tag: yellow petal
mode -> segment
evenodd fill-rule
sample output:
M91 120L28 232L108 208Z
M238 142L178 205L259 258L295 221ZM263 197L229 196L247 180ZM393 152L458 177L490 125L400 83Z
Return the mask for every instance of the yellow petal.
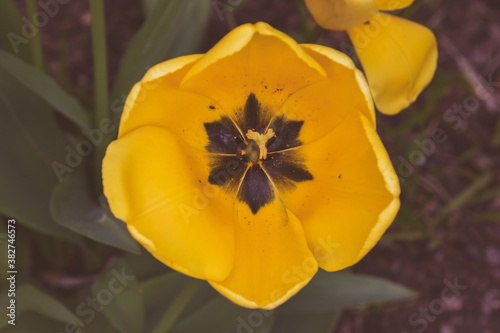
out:
M354 101L358 101L355 108L367 116L375 126L375 110L373 104L373 99L368 85L363 75L355 66L353 62L348 56L341 52L331 48L315 44L302 44L303 49L310 55L324 68L327 75L339 88L335 88L335 92L339 90L347 90L349 87L349 97ZM360 91L366 103L360 102Z
M313 176L314 180L299 183L295 189L280 194L285 204L302 223L309 246L321 267L329 271L339 270L354 264L372 248L393 220L399 208L399 183L387 154L374 128L364 115L358 114L346 118L344 122L327 136L312 143L304 145L300 150L304 157L308 170Z
M275 112L290 94L303 87L323 79L327 76L322 67L317 64L293 39L262 22L254 25L247 24L236 28L227 35L193 66L186 76L181 84L181 88L207 96L218 102L227 113L238 113L244 105L249 95L253 92L264 107L270 112Z
M349 78L342 76L340 80L327 79L314 84L300 90L289 97L277 115L283 114L288 121L303 121L298 138L302 143L306 144L314 141L328 134L338 126L343 123L344 119L350 115L367 110L367 103L361 92L356 85L348 85Z
M191 276L218 281L223 280L229 273L232 266L234 250L234 230L232 224L232 209L230 198L219 188L208 183L208 164L207 156L184 143L171 133L161 128L145 126L132 131L110 144L103 162L103 178L104 192L115 215L127 223L132 235L158 259L169 266Z
M225 114L221 107L213 100L205 96L178 88L178 84L188 70L201 57L198 55L178 58L167 61L152 68L148 71L143 80L135 85L128 97L120 125L119 138L136 129L143 126L156 126L167 129L192 146L200 150L205 150L209 140L204 125L208 123L219 120Z
M435 37L431 30L419 24L391 15L380 13L370 20L370 24L362 25L349 30L348 32L363 66L377 107L384 114L396 114L411 104L432 79L436 68L437 60L437 46Z
M414 1L415 0L374 0L374 1L378 6L380 10L389 11L391 11L405 8L411 5Z
M377 4L372 0L305 0L306 4L313 17L318 24L324 28L331 30L345 30L354 27L367 21L378 12Z
M151 91L155 91L164 86L177 87L186 73L202 55L199 54L175 58L156 65L150 68L140 82L134 85L126 100L120 122L120 127L119 136L134 128L132 124L126 124L131 112L134 108L137 101L141 101L146 98Z
M235 240L235 260L233 270L227 279L222 282L211 282L213 287L236 304L250 308L258 308L271 309L283 303L301 289L313 277L317 270L317 263L307 246L302 228L296 217L288 213L279 198L276 199L263 207L254 215L245 203L236 203Z

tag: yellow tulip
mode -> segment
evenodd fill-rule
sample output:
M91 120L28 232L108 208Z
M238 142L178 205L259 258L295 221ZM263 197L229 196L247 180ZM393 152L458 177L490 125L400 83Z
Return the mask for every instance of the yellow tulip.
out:
M160 261L184 274L207 281L217 290L232 301L244 307L272 309L288 299L309 282L319 267L329 271L340 270L357 262L372 248L392 221L399 207L399 183L387 154L375 130L374 109L366 82L349 58L340 52L318 45L300 45L288 36L263 23L243 25L233 30L205 54L185 56L167 61L152 68L129 94L121 121L118 139L110 144L103 162L104 191L114 214L126 223L131 234Z
M324 28L332 30L347 30L351 40L362 64L377 108L384 114L396 114L410 105L430 82L434 75L436 69L438 53L436 39L431 30L419 24L391 15L380 12L378 10L388 11L402 9L412 4L414 0L306 0L306 4L315 20Z

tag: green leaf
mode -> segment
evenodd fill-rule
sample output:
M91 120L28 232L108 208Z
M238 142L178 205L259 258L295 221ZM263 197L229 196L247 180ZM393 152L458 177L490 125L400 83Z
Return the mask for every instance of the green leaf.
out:
M36 68L11 55L4 51L0 50L0 67L11 74L12 78L26 87L43 99L51 106L67 117L80 127L87 129L91 127L91 122L85 110L73 97L69 95L49 76L41 72ZM35 109L31 112L42 112L42 110Z
M46 317L63 323L70 322L77 324L75 325L84 326L80 319L69 310L61 303L50 295L36 288L32 285L26 284L18 287L16 291L15 302L16 308L16 321L22 321L17 316L21 316L23 312L32 311ZM4 305L6 301L7 295L6 293L0 297L2 297L1 304ZM2 317L1 327L8 325ZM4 315L4 317L11 319Z
M60 225L80 234L99 242L133 253L140 253L140 248L138 244L132 237L128 231L125 224L114 217L96 202L93 200L89 186L89 181L85 179L82 173L74 173L64 178L54 189L52 193L50 202L51 212L54 218Z
M100 277L91 287L92 293L95 298L103 310L102 311L109 321L112 326L121 333L142 333L144 322L144 305L142 296L139 289L139 285L135 276L123 260L119 260L112 268L100 276Z
M158 0L142 0L142 2L144 10L147 14L148 15L152 12L155 5L157 1Z
M185 309L192 299L202 284L201 280L195 279L190 279L182 288L177 295L167 310L153 330L152 333L164 333L169 332L175 323L178 322L179 317L183 314Z
M342 272L327 272L320 270L307 286L302 289L298 294L279 309L285 313L305 313L316 312L316 313L329 312L345 308L377 304L379 303L399 301L409 299L417 295L409 289L382 279L368 276L358 275Z
M145 303L146 313L146 331L151 332L163 316L170 306L175 297L178 292L187 281L188 278L177 272L173 271L155 277L140 283L140 289Z
M157 276L140 283L140 290L143 295L144 301L148 310L150 309L152 310L160 306L168 300L172 300L174 295L178 291L180 286L185 282L185 277L177 272L173 271L168 273ZM157 291L159 290L163 291L160 293Z
M78 330L74 331L65 329L63 332L63 330L51 332L50 333L64 333L68 332L80 333L116 333L116 331L111 325L108 320L103 313L95 313L94 311L95 316L89 323L85 322L86 326L79 332ZM86 310L86 314L89 314L90 308ZM89 320L87 317L87 321Z
M219 295L195 312L185 317L173 328L172 333L209 332L225 332L229 333L238 332L270 333L274 322L274 312L260 309L249 309L238 306L223 297Z
M72 325L72 323L68 324L53 320L34 312L27 312L17 315L16 317L15 325L9 325L0 328L0 333L30 333L34 332L53 333L59 333L65 331L65 325ZM79 329L78 325L75 325L74 328ZM73 332L79 332L78 330Z
M341 312L340 310L329 313L315 313L303 314L299 313L289 314L279 314L279 308L278 308L274 325L272 329L272 333L306 332L309 333L330 333L335 332L335 329L341 317Z
M134 84L139 81L150 67L168 59L194 53L209 16L211 7L211 0L169 0L156 2L150 14L141 28L132 41L120 64L116 85L113 90L112 101L118 101L128 94ZM114 113L122 110L113 110Z
M168 273L159 275L142 282L140 288L143 295L147 314L145 332L151 332L155 328L165 315L172 303L178 295L180 290L192 279L175 271L171 271ZM219 294L207 283L203 283L196 293L191 299L184 309L180 317L180 319L198 310L210 300ZM157 292L161 289L161 293Z
M140 281L155 277L164 274L172 272L172 270L167 266L154 257L150 252L146 251L141 251L141 254L136 254L128 253L122 257L136 274Z
M46 105L40 98L14 80L0 68L0 131L3 137L8 139L0 140L0 154L2 158L0 165L0 212L9 217L15 218L25 226L51 236L75 242L82 242L77 235L58 225L51 216L49 208L50 193L57 182L57 178L52 165L55 161L65 163L65 147L66 139L56 126Z
M30 62L32 51L31 36L24 35L22 30L23 24L20 13L12 0L0 0L0 36L3 49L9 52L17 55L17 56L25 61Z

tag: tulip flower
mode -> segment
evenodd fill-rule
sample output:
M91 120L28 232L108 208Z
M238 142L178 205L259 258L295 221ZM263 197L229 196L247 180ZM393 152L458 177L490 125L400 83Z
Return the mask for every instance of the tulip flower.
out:
M363 75L343 53L317 45L299 45L293 39L264 23L238 26L206 53L175 58L152 67L129 94L121 120L118 138L109 145L103 163L103 186L112 212L126 223L131 234L159 260L174 269L195 278L207 280L215 289L235 303L245 307L271 309L281 304L306 285L320 267L328 271L340 270L357 262L372 248L393 220L399 208L399 183L387 154L376 132L373 102Z

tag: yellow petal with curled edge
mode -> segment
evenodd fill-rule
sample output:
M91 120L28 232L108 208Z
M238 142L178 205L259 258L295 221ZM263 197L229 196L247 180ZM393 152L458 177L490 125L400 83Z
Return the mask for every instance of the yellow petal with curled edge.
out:
M391 11L405 8L411 5L414 1L415 0L374 0L374 1L378 6L380 10L389 11Z
M200 94L180 89L178 86L187 71L201 56L195 55L173 59L152 67L140 82L135 85L127 99L119 130L119 138L142 126L157 126L167 129L192 146L200 150L204 150L209 141L204 125L206 123L220 120L221 116L226 115L220 106L213 100Z
M349 96L344 98L352 99L354 105L356 110L363 113L375 126L375 111L371 94L369 87L363 75L355 66L353 62L348 56L341 52L331 48L315 44L301 44L304 50L316 60L325 70L328 76L334 84L338 87L332 91L345 96L346 92ZM338 106L330 110L338 110ZM338 99L334 97L331 99L335 100ZM324 93L328 96L330 94Z
M233 270L227 279L221 282L209 281L215 289L235 303L248 308L256 308L273 309L287 300L307 284L317 271L317 262L308 248L301 224L294 215L288 213L279 198L275 197L273 201L263 207L254 215L246 203L236 202L235 237L236 245Z
M376 106L384 114L396 114L411 104L431 81L436 69L438 53L436 39L431 30L419 24L387 14L380 13L371 19L369 24L363 24L348 31L364 69Z
M219 281L225 279L232 268L234 251L234 229L232 223L232 211L231 198L218 187L208 184L208 161L205 154L192 148L167 130L150 126L143 126L128 133L109 145L103 163L103 179L104 191L111 209L116 216L126 222L133 236L158 259L167 265L181 272L194 277Z
M276 112L287 97L297 90L320 80L325 79L326 75L322 67L299 46L292 38L264 23L260 22L254 25L246 24L234 29L210 50L189 70L181 84L181 88L207 96L216 101L228 114L232 113L238 118L249 95L253 93L261 104L266 106L267 112Z
M323 28L331 30L345 30L354 27L367 21L378 12L377 4L372 0L305 0L306 4L316 22Z
M119 137L137 126L133 124L127 124L127 122L132 110L136 108L136 102L141 101L147 98L151 99L151 92L160 90L164 87L178 87L180 82L186 73L203 54L195 54L171 59L151 67L140 81L134 85L126 99L123 111L121 116L120 123Z
M280 193L284 203L302 223L309 246L321 267L329 271L339 270L354 264L364 256L376 243L393 220L399 208L399 183L388 156L370 121L363 114L359 113L348 117L328 135L321 139L301 147L300 152L305 159L308 170L313 176L315 180L299 183L293 190Z

